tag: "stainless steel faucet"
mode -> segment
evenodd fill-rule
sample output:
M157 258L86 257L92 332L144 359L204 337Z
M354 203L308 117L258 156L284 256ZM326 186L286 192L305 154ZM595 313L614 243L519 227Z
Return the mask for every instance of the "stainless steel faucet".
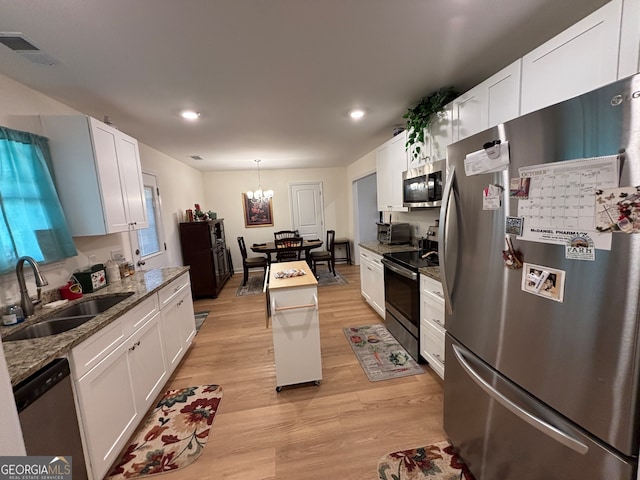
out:
M30 264L34 274L36 286L40 287L48 285L48 282L42 274L36 261L36 260L29 256L22 256L17 260L16 270L21 298L20 302L25 318L34 315L34 305L28 293L24 276L24 263L26 262Z

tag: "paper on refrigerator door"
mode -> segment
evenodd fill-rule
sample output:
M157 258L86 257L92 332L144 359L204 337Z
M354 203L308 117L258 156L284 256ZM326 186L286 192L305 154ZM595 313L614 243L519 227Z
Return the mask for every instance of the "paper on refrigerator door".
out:
M497 151L499 148L499 155L495 158L491 158L485 149L474 152L467 155L464 161L465 173L468 176L504 170L510 163L508 141L506 141L499 144L494 147Z
M531 178L529 189L528 199L518 199L518 216L524 218L524 230L519 239L554 244L566 245L575 237L590 237L596 249L611 250L611 234L597 232L595 218L596 214L595 199L596 190L606 188L614 188L618 186L619 166L617 155L548 163L519 168L520 177Z

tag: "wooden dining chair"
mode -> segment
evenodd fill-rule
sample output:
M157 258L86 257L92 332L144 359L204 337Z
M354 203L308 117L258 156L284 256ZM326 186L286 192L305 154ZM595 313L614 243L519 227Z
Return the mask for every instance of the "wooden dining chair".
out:
M276 239L275 242L276 249L282 249L282 251L276 251L276 262L284 262L300 260L301 256L301 248L303 244L303 237L289 237L285 238Z
M239 236L237 239L240 249L243 261L243 268L244 274L243 281L242 285L245 286L248 280L249 269L256 268L263 268L266 273L268 262L266 257L262 256L258 257L258 256L247 257L247 251L243 236Z
M281 230L283 231L274 232L274 240L299 237L300 236L298 230Z
M320 263L327 263L328 269L336 277L335 262L335 230L327 230L327 241L326 246L327 250L316 252L310 252L311 265L313 273L317 276L316 266Z

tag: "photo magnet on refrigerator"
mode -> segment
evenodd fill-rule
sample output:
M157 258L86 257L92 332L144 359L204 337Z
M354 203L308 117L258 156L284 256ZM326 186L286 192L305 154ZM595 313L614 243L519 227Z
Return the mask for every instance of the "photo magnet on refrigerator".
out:
M521 237L523 231L524 219L523 217L519 217L507 216L505 226L505 234L513 234Z

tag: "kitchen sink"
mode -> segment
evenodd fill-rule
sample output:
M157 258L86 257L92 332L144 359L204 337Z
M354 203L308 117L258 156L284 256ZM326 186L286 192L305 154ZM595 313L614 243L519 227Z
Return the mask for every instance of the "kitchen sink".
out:
M10 341L39 338L62 333L77 327L92 319L99 314L107 310L113 306L131 296L133 292L121 294L116 294L104 297L95 298L72 305L57 312L51 317L36 324L30 325L7 336L2 339L4 341Z

